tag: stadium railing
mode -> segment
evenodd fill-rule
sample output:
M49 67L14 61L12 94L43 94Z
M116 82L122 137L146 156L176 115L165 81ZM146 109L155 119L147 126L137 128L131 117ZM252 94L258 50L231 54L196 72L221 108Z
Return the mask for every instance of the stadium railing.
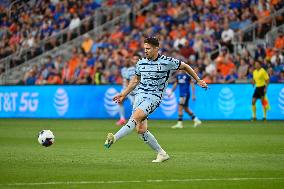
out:
M274 28L269 32L266 34L265 39L267 45L271 47L274 46L275 39L277 38L277 34L281 33L280 32L284 33L284 24L283 24L279 26Z

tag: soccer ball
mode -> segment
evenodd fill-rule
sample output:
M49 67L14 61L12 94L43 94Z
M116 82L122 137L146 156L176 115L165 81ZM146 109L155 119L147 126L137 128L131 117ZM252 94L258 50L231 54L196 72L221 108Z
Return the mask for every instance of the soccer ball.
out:
M51 146L54 142L55 138L54 133L53 135L52 131L48 130L43 130L39 132L38 137L38 142L43 146L47 147Z

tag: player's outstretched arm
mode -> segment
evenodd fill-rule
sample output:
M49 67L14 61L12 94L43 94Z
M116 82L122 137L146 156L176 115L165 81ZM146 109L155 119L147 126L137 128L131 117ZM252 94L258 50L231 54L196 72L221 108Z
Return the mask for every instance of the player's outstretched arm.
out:
M201 80L197 75L193 69L188 65L182 62L181 63L179 69L182 70L184 70L196 80L197 84L203 88L206 88L207 90L208 87L205 81Z
M130 92L134 90L137 85L138 85L140 81L140 77L136 75L137 76L135 76L130 80L128 85L127 85L126 89L125 89L119 94L114 97L113 100L114 101L118 103L121 103Z

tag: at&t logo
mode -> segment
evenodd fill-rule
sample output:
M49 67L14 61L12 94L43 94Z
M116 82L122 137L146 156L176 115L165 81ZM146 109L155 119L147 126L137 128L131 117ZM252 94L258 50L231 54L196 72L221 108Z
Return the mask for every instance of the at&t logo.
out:
M279 104L278 105L280 109L282 114L284 114L284 88L282 88L282 89L279 93L279 97L278 98Z
M174 114L177 110L177 103L175 93L172 93L171 97L170 95L169 97L170 91L172 89L167 89L162 102L161 104L162 112L168 117L169 117Z
M58 88L56 92L53 99L54 104L53 104L55 109L59 116L63 116L68 110L69 106L69 100L67 92L62 88Z
M119 109L119 105L112 100L114 96L118 93L116 89L114 88L109 88L106 92L104 96L104 106L107 112L110 116L114 116L118 113Z
M225 116L229 116L230 115L234 112L235 105L235 99L234 94L230 88L226 87L225 88L221 88L223 89L219 92L218 99L218 106L221 111Z

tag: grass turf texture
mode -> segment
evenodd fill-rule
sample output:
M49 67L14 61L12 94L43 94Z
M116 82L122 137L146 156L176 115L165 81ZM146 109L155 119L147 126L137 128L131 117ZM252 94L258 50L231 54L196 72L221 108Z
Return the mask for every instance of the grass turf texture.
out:
M170 160L160 164L150 163L157 156L138 136L135 132L124 138L109 149L103 147L107 132L116 132L120 127L114 126L115 120L37 120L15 119L0 119L0 188L57 188L61 189L80 188L152 188L254 188L284 188L284 122L278 121L257 122L239 121L205 121L200 128L191 128L192 122L184 121L185 129L171 129L170 126L176 121L149 121L150 130L156 137L161 145L171 156ZM56 137L54 145L48 148L40 146L37 141L37 133L43 129L49 129L53 131Z

